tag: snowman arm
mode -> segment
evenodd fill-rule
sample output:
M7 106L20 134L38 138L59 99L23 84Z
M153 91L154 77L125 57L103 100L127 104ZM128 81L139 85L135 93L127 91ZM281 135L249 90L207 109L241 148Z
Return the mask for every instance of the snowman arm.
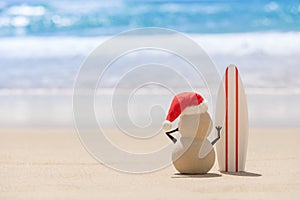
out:
M174 144L177 142L177 139L170 134L179 130L177 127L176 129L175 129L171 131L166 132L166 135L172 140Z
M218 134L217 138L214 139L211 143L213 146L220 138L220 132L222 128L223 127L218 126L214 128L218 129L217 130Z

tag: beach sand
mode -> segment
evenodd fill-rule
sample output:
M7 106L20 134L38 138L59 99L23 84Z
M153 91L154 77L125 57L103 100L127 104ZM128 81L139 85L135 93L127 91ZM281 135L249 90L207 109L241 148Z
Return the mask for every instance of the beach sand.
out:
M154 173L135 175L117 172L98 163L86 152L77 136L76 131L72 129L22 128L1 128L0 133L0 199L125 199L234 199L297 199L300 195L300 129L290 128L271 129L263 128L254 128L250 130L248 157L246 165L247 172L233 175L220 173L216 162L209 174L190 176L176 174L176 170L171 166Z

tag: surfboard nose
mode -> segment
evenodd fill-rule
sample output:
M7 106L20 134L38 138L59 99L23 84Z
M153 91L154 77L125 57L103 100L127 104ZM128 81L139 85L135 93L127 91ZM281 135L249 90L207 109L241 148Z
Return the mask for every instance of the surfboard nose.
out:
M237 68L235 64L231 64L226 68L230 70L231 69L237 70Z

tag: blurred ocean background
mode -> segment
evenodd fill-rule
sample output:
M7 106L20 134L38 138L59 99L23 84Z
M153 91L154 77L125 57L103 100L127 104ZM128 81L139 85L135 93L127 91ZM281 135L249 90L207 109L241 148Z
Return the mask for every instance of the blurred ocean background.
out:
M133 0L111 1L73 0L55 0L51 1L41 0L2 0L0 5L0 126L5 127L43 126L47 127L60 126L73 126L72 100L73 84L80 67L91 51L108 38L123 31L134 28L153 27L170 28L184 33L201 45L210 57L218 69L221 75L229 64L233 63L238 66L245 86L248 99L250 126L300 126L300 1L296 0L290 1L279 0L275 1L263 0L246 1L238 0L212 0L179 0L175 1L157 0L147 0L141 1ZM106 114L111 111L104 107L102 113L99 111L100 120L106 120ZM110 81L117 78L113 73L106 80L107 89L111 88ZM172 95L166 94L162 101L171 101ZM150 98L146 95L141 106Z

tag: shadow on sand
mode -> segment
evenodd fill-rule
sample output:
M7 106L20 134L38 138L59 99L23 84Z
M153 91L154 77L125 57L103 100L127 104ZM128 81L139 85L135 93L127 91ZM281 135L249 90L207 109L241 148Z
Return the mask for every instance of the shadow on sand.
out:
M263 175L261 174L256 173L241 171L243 172L220 172L223 174L237 176L252 177L259 177Z
M213 178L220 177L223 175L215 173L199 174L184 174L176 173L170 178Z

